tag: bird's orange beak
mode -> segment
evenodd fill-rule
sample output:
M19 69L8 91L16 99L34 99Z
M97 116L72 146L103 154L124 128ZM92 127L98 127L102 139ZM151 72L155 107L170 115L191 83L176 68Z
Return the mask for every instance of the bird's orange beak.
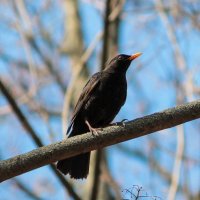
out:
M131 61L135 59L141 55L143 53L137 52L139 53L136 53L132 55L128 58L128 60L132 60Z

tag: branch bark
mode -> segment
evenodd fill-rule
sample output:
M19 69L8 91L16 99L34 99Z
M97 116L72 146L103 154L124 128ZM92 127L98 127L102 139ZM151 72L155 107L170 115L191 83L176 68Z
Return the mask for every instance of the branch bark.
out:
M128 140L140 137L145 135L181 124L195 119L200 118L200 100L185 104L156 113L140 118L125 123L125 125L113 125L109 127L105 128L100 132L98 136L93 136L92 133L88 133L70 138L64 140L47 146L41 147L32 151L0 162L0 182L1 182L13 177L35 169L62 159L67 158L83 153L111 145Z

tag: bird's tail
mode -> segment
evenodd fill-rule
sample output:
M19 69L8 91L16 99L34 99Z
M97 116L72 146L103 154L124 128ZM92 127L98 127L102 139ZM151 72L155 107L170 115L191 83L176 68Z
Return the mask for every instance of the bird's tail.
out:
M89 172L89 166L90 156L90 152L88 152L76 156L58 161L57 165L57 169L61 171L64 175L69 174L71 178L78 179L88 178L87 177L87 176ZM82 124L79 119L79 123L78 125L75 123L71 132L68 137L72 137L81 134L86 133L88 130L88 128L84 122Z
M58 161L57 165L57 169L59 169L64 175L69 174L71 178L77 179L81 179L86 178L89 172L89 166L90 156L90 152L82 154L81 154L77 156L73 157Z

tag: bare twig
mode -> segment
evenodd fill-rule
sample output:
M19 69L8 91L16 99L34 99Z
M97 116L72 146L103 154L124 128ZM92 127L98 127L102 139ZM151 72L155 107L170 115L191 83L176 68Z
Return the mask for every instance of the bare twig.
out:
M122 192L126 193L124 194L128 196L128 198L122 198L122 200L133 200L146 199L149 200L147 199L151 200L149 199L156 200L158 199L163 200L160 197L152 195L148 195L143 188L137 185L133 185L132 187L128 189L124 189Z

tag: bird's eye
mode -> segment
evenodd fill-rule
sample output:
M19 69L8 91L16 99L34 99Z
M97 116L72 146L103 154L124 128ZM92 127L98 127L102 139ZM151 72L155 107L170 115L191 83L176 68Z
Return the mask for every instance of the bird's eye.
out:
M120 56L119 55L118 60L122 60L123 58L124 57Z

